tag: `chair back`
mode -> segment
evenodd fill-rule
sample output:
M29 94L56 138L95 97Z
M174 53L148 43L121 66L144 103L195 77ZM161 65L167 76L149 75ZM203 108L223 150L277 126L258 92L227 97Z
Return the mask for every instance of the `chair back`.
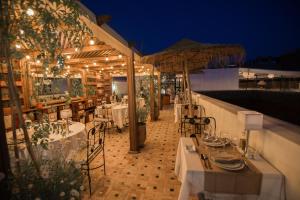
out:
M88 163L92 162L99 153L104 150L105 135L106 125L104 122L101 122L101 123L92 128L88 131L87 140L87 163Z

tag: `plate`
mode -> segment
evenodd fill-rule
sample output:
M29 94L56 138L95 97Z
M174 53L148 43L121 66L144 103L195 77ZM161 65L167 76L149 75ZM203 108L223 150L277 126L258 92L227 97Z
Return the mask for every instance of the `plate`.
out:
M212 142L208 141L203 141L204 144L211 147L223 147L230 143L230 141L226 139L227 140L219 141L215 141L217 142L211 141Z
M244 169L245 165L245 163L242 159L239 163L229 164L217 163L219 162L212 161L215 165L223 169L230 171L238 171Z

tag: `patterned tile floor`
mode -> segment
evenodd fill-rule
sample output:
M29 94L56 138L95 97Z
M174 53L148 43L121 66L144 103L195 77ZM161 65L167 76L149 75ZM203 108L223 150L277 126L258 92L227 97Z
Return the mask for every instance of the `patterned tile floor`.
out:
M106 160L106 177L101 169L92 171L92 195L90 198L87 190L83 196L83 199L103 199L112 200L116 199L127 200L134 199L143 200L169 200L177 199L180 187L180 183L174 173L176 154L178 141L180 136L177 132L177 126L174 122L173 108L161 112L159 121L147 123L147 138L144 147L139 154L128 154L129 146L129 139L128 128L121 133L111 132L107 134L105 150Z

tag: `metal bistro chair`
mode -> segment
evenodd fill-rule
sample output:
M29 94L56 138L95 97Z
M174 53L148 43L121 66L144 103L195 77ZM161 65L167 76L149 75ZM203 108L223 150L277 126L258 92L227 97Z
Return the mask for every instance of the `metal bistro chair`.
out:
M183 105L181 106L180 119L180 132L182 136L183 132L183 128L184 130L185 136L186 134L186 122L190 121L189 120L188 118L189 112L189 105Z
M113 122L112 117L112 109L110 108L108 108L104 106L102 106L102 108L97 110L97 112L95 112L95 117L93 121L94 122L94 126L102 122L105 122L106 124L106 130L109 131L110 127L112 127Z
M91 180L90 171L102 167L104 168L104 175L106 175L105 164L105 154L104 150L105 144L105 136L106 124L103 122L98 125L92 128L88 131L87 138L87 150L86 159L81 165L81 169L82 171L86 171L86 175L88 176L89 188L90 196L92 191L91 184ZM99 165L95 167L90 167L91 163L96 159L98 155L102 155L103 162Z
M180 131L182 136L182 129L184 129L184 133L186 137L186 124L195 125L195 119L198 119L202 117L203 113L205 113L204 107L203 107L200 105L192 105L192 116L189 116L189 105L185 105L181 107L181 122ZM195 131L197 130L195 126Z

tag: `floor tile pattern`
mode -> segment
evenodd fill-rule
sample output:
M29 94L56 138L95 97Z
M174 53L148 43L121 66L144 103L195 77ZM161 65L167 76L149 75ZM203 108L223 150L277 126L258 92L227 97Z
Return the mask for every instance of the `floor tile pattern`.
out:
M178 127L174 122L173 109L170 109L161 111L159 120L155 122L147 122L147 139L144 147L139 154L129 154L129 136L127 127L121 134L116 131L110 131L106 136L105 146L106 166L106 175L104 175L102 169L97 169L92 172L92 195L90 198L87 190L84 192L83 199L103 199L112 200L116 199L127 200L169 200L177 199L180 187L180 183L174 173L174 169L176 156L177 146L180 135L177 131Z

